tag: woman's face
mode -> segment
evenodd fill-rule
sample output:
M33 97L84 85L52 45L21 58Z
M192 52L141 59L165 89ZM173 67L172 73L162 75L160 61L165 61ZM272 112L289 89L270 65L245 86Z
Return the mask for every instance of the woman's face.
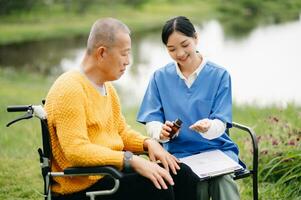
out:
M169 37L166 45L168 50L169 55L179 64L182 66L186 66L192 63L197 58L196 47L198 40L197 42L197 37L189 37L179 32L175 31Z

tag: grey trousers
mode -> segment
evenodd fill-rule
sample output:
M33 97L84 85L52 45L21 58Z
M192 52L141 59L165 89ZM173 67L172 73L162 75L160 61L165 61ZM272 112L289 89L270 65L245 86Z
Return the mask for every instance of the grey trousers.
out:
M213 178L207 181L202 181L198 183L197 188L197 195L199 200L210 200L210 196L212 200L240 200L240 196L239 194L238 187L235 181L233 180L232 175L223 175L225 176L221 176Z

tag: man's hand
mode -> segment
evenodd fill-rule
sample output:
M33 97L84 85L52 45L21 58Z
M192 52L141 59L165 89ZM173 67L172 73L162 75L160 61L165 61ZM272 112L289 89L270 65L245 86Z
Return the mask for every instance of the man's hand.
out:
M164 189L168 189L168 187L165 181L171 185L174 185L173 179L167 170L161 167L156 163L145 159L138 156L134 155L132 160L130 162L132 167L136 172L145 177L151 180L155 186L155 187L159 189L163 188Z
M196 122L192 125L189 128L197 132L201 132L204 133L208 131L211 125L210 120L206 118L207 119L203 119Z
M179 160L174 156L169 153L165 150L163 148L158 142L152 139L146 139L144 142L144 146L147 151L148 151L150 160L154 162L158 161L157 160L161 161L161 162L166 170L169 171L170 168L174 174L178 174L177 173L176 171L180 169L180 168L178 164Z

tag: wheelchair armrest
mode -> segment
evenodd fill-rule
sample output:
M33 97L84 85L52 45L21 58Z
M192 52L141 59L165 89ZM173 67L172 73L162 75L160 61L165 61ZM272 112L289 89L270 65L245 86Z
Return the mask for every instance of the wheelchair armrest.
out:
M256 156L258 157L258 142L256 137L256 133L250 128L244 125L234 122L232 122L233 128L236 128L248 133L250 136L252 140L253 152L257 154Z
M97 166L95 167L73 167L67 168L64 170L64 174L67 175L89 175L89 174L93 175L100 174L104 174L109 175L116 179L121 179L123 176L122 172L119 171L115 168L111 166Z
M247 132L250 136L252 140L253 154L253 167L252 171L255 171L257 174L258 166L258 143L255 132L250 128L244 125L234 122L232 122L233 128L236 128L242 130L243 132Z
M232 122L233 127L244 131L248 133L249 133L250 137L251 137L254 148L254 149L257 148L258 148L258 147L257 143L258 144L255 132L250 128L244 125L234 122Z
M248 169L244 169L240 171L234 173L235 177L234 175L234 180L236 180L244 178L249 176L252 172L251 173Z

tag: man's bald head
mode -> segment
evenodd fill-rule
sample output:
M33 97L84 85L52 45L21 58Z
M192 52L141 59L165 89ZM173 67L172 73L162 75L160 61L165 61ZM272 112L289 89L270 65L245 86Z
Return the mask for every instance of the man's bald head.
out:
M120 31L130 34L130 30L129 29L125 24L118 20L113 18L103 18L105 19L100 19L95 22L92 27L89 36L87 43L87 53L90 55L94 50L95 49L102 45L109 47L113 46L115 44L116 34Z

